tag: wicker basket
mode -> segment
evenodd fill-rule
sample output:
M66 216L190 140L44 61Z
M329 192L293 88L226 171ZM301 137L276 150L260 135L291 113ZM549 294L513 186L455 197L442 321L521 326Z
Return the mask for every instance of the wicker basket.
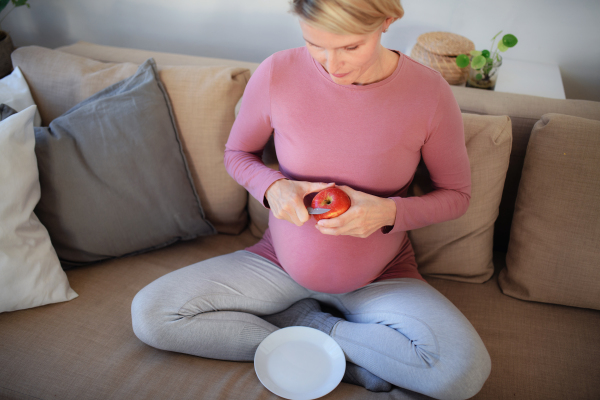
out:
M446 81L452 85L459 85L465 82L469 73L469 66L460 69L456 64L456 56L460 54L465 54L469 55L470 51L475 49L474 43L463 36L448 32L428 32L419 36L416 43L411 51L410 57L423 64L439 71Z

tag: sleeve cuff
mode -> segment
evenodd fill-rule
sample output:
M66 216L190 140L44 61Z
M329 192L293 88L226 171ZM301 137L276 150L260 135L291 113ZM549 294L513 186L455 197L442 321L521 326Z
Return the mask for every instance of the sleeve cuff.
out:
M390 232L390 231L394 229L392 228L395 226L391 225L388 225L381 228L382 233L386 234Z
M400 225L401 218L404 211L401 203L402 199L401 197L388 197L396 203L396 216L394 225L386 225L381 228L381 232L384 234L390 234L402 232L404 231Z
M278 180L283 179L288 179L284 176L279 171L275 171L277 172L273 178L268 181L267 182L264 187L264 190L261 190L262 194L262 199L263 199L262 203L265 208L270 209L270 207L268 201L266 197L266 192L269 187L275 182Z

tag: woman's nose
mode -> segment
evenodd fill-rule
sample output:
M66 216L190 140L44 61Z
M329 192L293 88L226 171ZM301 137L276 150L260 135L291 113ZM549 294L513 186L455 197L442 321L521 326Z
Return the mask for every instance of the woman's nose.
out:
M336 73L339 66L339 58L336 53L337 52L333 51L327 53L326 67L329 73Z

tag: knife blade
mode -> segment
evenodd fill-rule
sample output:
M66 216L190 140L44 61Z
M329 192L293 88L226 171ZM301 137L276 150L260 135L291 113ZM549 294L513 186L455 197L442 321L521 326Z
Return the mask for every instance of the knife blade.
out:
M329 209L321 208L317 208L307 207L308 212L310 215L321 214L322 214L332 210Z

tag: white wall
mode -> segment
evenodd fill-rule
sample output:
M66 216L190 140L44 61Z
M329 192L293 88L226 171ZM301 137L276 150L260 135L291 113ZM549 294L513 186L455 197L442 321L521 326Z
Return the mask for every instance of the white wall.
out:
M288 13L288 0L71 0L30 0L31 8L22 7L14 11L1 26L10 33L16 46L35 44L52 48L73 43L79 40L108 45L260 62L275 51L304 45L296 18ZM411 48L420 34L431 31L449 31L469 37L479 50L490 46L492 37L499 31L516 35L519 40L518 45L504 53L505 58L559 65L567 98L586 99L600 101L600 0L402 0L405 17L396 22L384 36L383 45L405 52Z

